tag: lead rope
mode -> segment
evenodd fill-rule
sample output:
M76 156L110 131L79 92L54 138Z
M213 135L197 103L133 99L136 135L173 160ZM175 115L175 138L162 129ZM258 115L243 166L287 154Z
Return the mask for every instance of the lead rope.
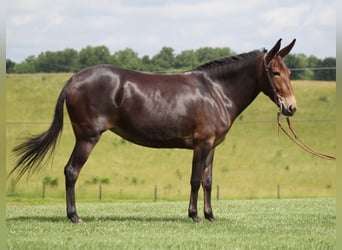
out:
M291 135L285 130L280 121L281 112L278 112L277 115L278 131L278 135L281 129L281 131L285 134L296 144L304 150L312 154L324 159L331 160L336 160L336 157L319 152L312 149L302 142L298 137L290 122L290 118L288 117L286 117L287 123L289 128L292 133L292 135Z

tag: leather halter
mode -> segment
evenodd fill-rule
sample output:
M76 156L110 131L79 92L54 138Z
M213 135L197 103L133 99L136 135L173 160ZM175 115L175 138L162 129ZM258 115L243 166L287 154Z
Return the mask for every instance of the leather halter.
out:
M272 89L274 97L274 99L277 105L281 110L282 107L282 102L279 96L278 91L275 85L271 76L271 73L267 64L266 59L266 54L263 58L263 62L264 68L267 78L268 81Z
M272 89L274 95L274 99L280 110L281 111L277 113L278 135L280 130L292 140L293 142L304 150L312 154L324 159L331 160L336 160L336 157L314 150L306 145L303 141L300 140L290 122L290 118L286 116L286 120L289 128L293 136L290 135L281 124L280 119L282 106L282 102L279 96L278 91L272 79L270 71L266 61L266 56L264 56L263 61L264 69L266 73L267 78Z

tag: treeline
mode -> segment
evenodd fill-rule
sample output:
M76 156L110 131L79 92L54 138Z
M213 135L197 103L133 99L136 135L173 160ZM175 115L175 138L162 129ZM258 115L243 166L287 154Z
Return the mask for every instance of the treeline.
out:
M6 60L6 73L37 73L44 72L48 73L67 72L76 72L87 67L98 64L111 64L120 67L143 71L156 72L174 72L191 69L207 61L224 56L231 56L237 54L228 47L219 48L205 47L194 50L183 50L177 55L172 47L164 47L155 55L151 57L147 55L139 57L138 53L129 48L118 51L112 54L106 46L88 46L78 51L69 48L61 51L48 51L40 53L38 56L30 56L20 63L16 63L9 59ZM293 54L286 57L285 61L289 68L293 69L292 74L292 79L319 80L336 80L336 58L329 57L329 58L320 59L314 56L307 56L303 54Z

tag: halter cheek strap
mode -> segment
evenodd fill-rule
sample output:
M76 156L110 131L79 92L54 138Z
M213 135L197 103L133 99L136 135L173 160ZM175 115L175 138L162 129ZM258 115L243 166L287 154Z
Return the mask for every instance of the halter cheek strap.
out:
M264 68L267 78L268 81L272 89L274 97L274 99L276 103L281 110L282 107L282 102L279 97L277 88L276 87L272 79L270 71L266 61L266 56L264 56L263 61Z

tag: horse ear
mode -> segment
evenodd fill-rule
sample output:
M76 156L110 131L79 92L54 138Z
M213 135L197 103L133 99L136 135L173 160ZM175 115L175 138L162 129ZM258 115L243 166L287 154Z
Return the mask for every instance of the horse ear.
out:
M266 60L267 65L273 58L277 53L279 51L281 44L281 40L283 39L279 39L272 49L268 52L267 53L265 58Z
M294 39L291 43L278 52L278 54L276 54L283 58L290 52L294 45L296 41L296 39Z

